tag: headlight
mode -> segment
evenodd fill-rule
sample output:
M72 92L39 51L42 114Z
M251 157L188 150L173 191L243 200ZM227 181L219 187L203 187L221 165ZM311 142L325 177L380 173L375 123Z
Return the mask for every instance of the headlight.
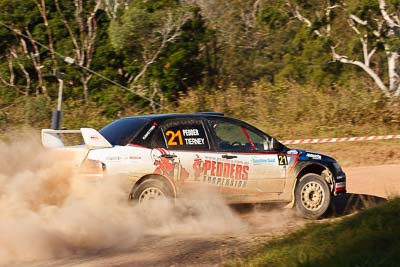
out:
M338 162L334 162L333 165L335 168L337 172L341 172L342 170L342 169L339 163Z

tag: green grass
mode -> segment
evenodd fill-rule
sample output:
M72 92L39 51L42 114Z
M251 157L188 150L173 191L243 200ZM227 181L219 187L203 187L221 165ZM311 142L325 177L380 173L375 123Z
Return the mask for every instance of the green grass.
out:
M244 258L236 259L226 263L226 266L335 266L400 266L400 199L395 199L363 211L353 216L348 217L338 221L323 223L313 223L298 231L283 237L271 241L257 251Z

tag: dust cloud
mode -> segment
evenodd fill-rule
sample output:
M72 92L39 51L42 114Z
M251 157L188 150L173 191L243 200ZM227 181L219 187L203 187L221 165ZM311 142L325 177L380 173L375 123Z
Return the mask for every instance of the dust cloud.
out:
M216 196L200 193L196 196L178 200L174 203L167 201L153 202L157 207L146 208L142 206L134 206L127 197L126 179L113 177L99 179L97 178L80 177L71 166L71 162L57 152L43 149L38 139L32 133L13 138L18 140L10 143L0 142L0 267L5 264L57 258L75 254L93 253L102 249L133 246L143 238L150 235L155 236L173 235L180 236L197 234L201 235L240 232L246 231L247 225Z

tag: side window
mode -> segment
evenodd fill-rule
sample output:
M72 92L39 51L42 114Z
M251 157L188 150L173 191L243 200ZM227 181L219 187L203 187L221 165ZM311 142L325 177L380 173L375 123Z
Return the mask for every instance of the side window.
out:
M203 122L198 120L173 120L165 122L161 128L166 148L170 149L185 150L209 150L209 143L207 135L204 128Z
M151 144L152 149L153 148L167 148L166 145L166 143L161 128L157 128L154 133Z
M215 132L216 138L216 144L218 149L225 151L241 151L245 152L250 151L270 151L270 143L266 136L258 134L253 131L242 125L228 122L224 121L216 121L210 121Z
M157 121L151 121L151 122L145 125L141 131L131 142L132 144L137 145L138 145L150 148L165 148L165 144L161 131L159 124Z

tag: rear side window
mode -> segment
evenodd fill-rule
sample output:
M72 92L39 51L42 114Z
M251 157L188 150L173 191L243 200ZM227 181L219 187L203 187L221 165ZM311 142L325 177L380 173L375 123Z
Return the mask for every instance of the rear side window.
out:
M165 122L161 128L161 130L157 136L158 142L156 143L160 144L161 138L163 139L163 146L169 149L184 150L209 150L209 141L202 120L171 120Z
M117 120L106 126L99 131L113 146L118 145L123 146L127 145L130 140L149 122L149 118L137 118L131 117L133 118L128 118Z

